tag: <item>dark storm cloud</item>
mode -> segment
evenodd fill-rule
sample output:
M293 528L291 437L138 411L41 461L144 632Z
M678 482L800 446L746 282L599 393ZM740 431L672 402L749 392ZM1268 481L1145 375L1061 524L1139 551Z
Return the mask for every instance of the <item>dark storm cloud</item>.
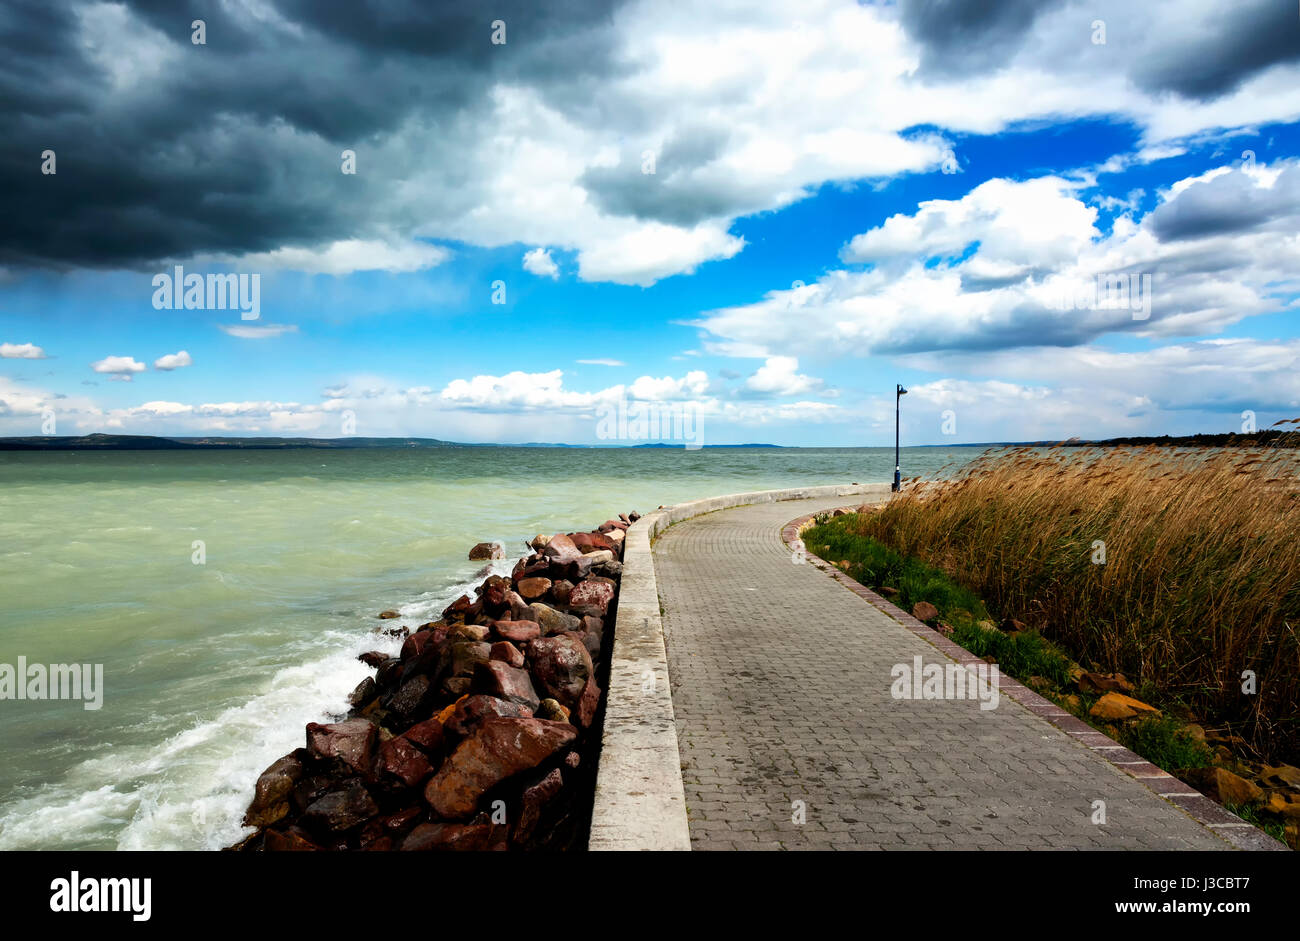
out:
M1285 62L1300 61L1300 17L1295 4L1277 0L1238 0L1222 5L1207 21L1206 30L1192 43L1166 43L1134 63L1134 77L1139 86L1149 91L1171 91L1188 98L1212 99L1234 91L1243 81L1272 66Z
M1277 223L1285 231L1293 231L1295 221L1300 212L1300 166L1288 165L1281 172L1271 188L1261 188L1245 172L1235 171L1190 185L1175 197L1155 209L1147 220L1153 233L1163 241L1186 240L1210 236L1264 230Z
M733 178L720 178L707 172L708 165L724 151L730 132L717 127L692 127L680 131L654 157L654 173L643 172L643 154L637 153L624 154L617 166L588 168L580 180L595 204L606 213L690 227L708 219L741 215L754 210L763 204L767 191L748 192Z
M500 79L538 88L554 108L583 107L590 86L616 70L610 61L612 0L500 0L491 5L363 0L281 0L264 19L233 4L200 4L180 8L171 0L133 0L134 42L156 30L168 38L172 59L160 74L116 89L111 72L86 48L85 22L97 23L112 8L57 0L16 0L0 8L0 201L8 216L0 232L0 266L142 266L199 253L241 253L378 235L418 220L386 217L375 207L394 203L402 165L347 176L339 172L341 149L364 149L413 122L451 143L471 140L474 120L488 112L485 96ZM447 208L456 209L473 169L451 147L409 155L410 161L438 168ZM113 68L148 67L139 50L109 30L98 39ZM207 45L190 44L190 22L198 17L206 22ZM507 22L507 45L492 46L490 23L497 18ZM41 152L57 152L57 174L40 174Z
M912 39L922 46L922 71L947 75L983 71L994 66L1018 48L1037 17L1045 10L1061 6L1065 0L902 0L900 7L902 25Z

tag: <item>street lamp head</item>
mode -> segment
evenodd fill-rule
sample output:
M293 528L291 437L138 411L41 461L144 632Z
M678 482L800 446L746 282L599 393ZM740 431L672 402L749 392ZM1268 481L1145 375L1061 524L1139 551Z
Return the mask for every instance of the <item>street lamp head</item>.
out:
M897 395L907 394L907 390L899 384L897 387Z

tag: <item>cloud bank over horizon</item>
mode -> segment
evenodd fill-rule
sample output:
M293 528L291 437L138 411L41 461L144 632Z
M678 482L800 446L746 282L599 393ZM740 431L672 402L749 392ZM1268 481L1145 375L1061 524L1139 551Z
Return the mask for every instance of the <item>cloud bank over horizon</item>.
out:
M405 435L471 440L592 442L598 410L620 400L687 406L707 420L713 443L882 444L892 437L893 382L908 384L904 439L924 443L1235 430L1244 411L1262 423L1300 415L1296 305L1300 290L1300 17L1272 2L1022 0L717 4L690 10L658 0L505 1L487 14L456 4L332 3L262 0L182 13L161 2L18 1L0 12L0 111L11 131L0 145L0 198L12 211L0 234L0 434L34 434L49 411L64 432L339 434ZM262 280L264 320L209 303L187 311L155 311L144 284L176 264L194 272L255 272Z

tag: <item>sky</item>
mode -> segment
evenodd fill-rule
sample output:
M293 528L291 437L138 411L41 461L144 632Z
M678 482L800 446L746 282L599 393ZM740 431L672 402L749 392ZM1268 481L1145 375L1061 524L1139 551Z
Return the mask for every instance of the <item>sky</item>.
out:
M903 445L1248 431L1300 416L1300 12L1292 0L1013 0L621 2L497 0L492 4L345 0L84 3L8 0L0 19L0 434L419 436L471 442L639 443L645 439L821 446L892 445L896 384L902 384ZM167 284L178 270L202 282L187 302Z

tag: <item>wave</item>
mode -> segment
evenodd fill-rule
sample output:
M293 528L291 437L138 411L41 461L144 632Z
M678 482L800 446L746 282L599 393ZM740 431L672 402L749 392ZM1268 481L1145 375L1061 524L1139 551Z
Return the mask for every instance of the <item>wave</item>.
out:
M338 719L348 712L347 696L369 671L355 656L369 649L397 654L403 639L369 631L331 631L321 633L319 655L307 662L279 669L261 694L155 744L106 750L73 766L59 781L43 784L0 810L0 849L216 850L235 842L251 831L240 824L258 775L276 759L303 744L305 723ZM435 619L452 600L473 590L483 576L479 575L421 595L396 607L401 619L384 623L413 625ZM499 560L488 566L493 574L508 574L514 561ZM286 660L293 654L292 645L285 643Z

